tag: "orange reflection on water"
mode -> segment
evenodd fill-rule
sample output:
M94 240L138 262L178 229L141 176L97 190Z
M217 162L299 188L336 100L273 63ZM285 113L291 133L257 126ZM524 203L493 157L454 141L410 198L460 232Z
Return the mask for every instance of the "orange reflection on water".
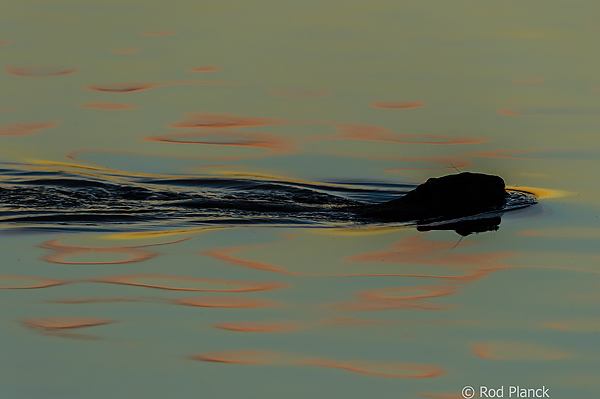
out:
M517 234L521 235L528 236L553 237L580 239L593 239L595 240L600 239L600 228L594 227L587 228L585 227L556 227L552 228L547 228L536 230L522 231Z
M329 136L321 137L321 139L334 139L359 140L381 142L423 144L445 145L468 144L483 143L491 141L489 139L458 136L423 134L413 134L392 132L389 128L381 126L371 125L349 124L342 123L334 125L338 128L339 133L334 136Z
M42 66L26 66L22 67L8 66L3 69L6 73L14 76L25 77L44 77L61 76L68 75L76 73L79 69L69 69L56 67Z
M38 247L53 250L54 253L44 255L41 259L48 262L64 264L115 264L137 262L143 261L157 256L160 253L138 248L153 245L162 245L157 244L130 246L93 247L83 247L60 244L58 239L53 239L43 243ZM85 254L91 254L94 253L100 253L123 254L129 255L129 259L110 261L70 262L63 259L68 257ZM179 242L188 238L186 238L169 243Z
M53 121L55 122L37 122L29 123L11 124L0 127L0 136L29 136L34 134L38 132L39 130L51 128L58 126L60 122Z
M394 325L399 326L428 325L437 326L474 324L477 322L471 321L437 321L433 320L427 321L415 321L405 320L401 321L391 320L363 319L352 317L343 317L338 316L311 322L297 322L293 321L279 322L229 322L213 324L213 327L226 330L240 332L289 332L313 328L326 327L350 327L373 326L385 326ZM365 309L368 310L378 310L376 309ZM415 309L414 305L411 309Z
M486 343L474 344L472 348L475 355L489 359L504 360L523 361L546 360L556 360L568 357L570 354L556 349L545 347L540 345L516 342L494 342L490 343Z
M213 66L207 65L208 66L203 66L191 68L190 67L189 71L194 72L211 72L220 70L221 69L217 66Z
M155 82L134 82L98 85L91 85L85 86L85 89L100 92L123 93L128 93L152 89L157 87L173 85L236 85L236 83L211 81L174 81L170 82L161 83Z
M397 363L378 361L344 360L336 360L300 354L296 354L273 351L253 350L236 350L232 351L211 352L192 355L190 359L204 361L256 365L301 365L343 369L360 373L393 378L429 378L444 375L444 369L435 365L407 363Z
M583 332L600 332L600 318L595 318L593 319L578 319L564 320L551 322L541 323L540 326L548 328L566 331Z
M126 274L94 278L86 281L95 282L108 283L129 285L168 290L188 291L207 292L245 292L271 290L286 288L288 284L281 282L247 281L226 280L202 278L152 274ZM179 286L173 285L178 283Z
M273 88L268 90L268 93L276 97L287 98L321 98L330 96L331 92L328 90L322 90L300 89L279 89Z
M112 84L93 86L86 86L85 88L89 90L103 92L127 93L146 90L161 86L163 84L152 82L137 82L135 83L124 83Z
M173 300L173 303L180 305L201 307L224 308L271 308L280 306L279 302L250 298L228 297L203 297L199 298L189 298Z
M78 105L82 108L85 108L101 110L120 110L135 109L137 106L130 104L118 103L106 102L95 102L91 103L86 103Z
M65 284L69 282L69 280L58 279L37 277L23 276L0 275L0 289L30 289L43 288Z
M383 288L361 291L357 293L358 297L364 300L374 301L387 300L398 300L402 301L438 297L450 295L456 293L456 289L451 287L440 285L428 285L426 286L414 286ZM402 294L413 291L420 291L425 293L410 295L393 295L398 293Z
M395 309L434 310L443 310L451 308L451 306L427 304L423 302L424 299L451 295L457 293L457 288L449 285L430 285L426 286L410 286L383 288L356 292L359 302L355 302L336 304L333 306L349 312L363 311L371 311ZM402 294L414 291L418 292L414 295L404 295L396 296L397 293Z
M227 323L222 323L214 324L213 327L225 330L240 332L288 332L295 331L301 328L299 323L289 322L229 322Z
M391 109L409 109L427 107L428 105L427 103L416 101L376 101L378 102L373 102L369 105L374 108Z
M40 318L24 319L20 322L27 327L47 330L62 329L66 329L86 327L108 324L115 321L108 319L84 317L42 317Z
M89 335L75 334L68 330L114 323L114 320L97 318L83 317L40 317L42 318L25 319L21 320L21 324L25 326L42 332L46 335L68 338L94 340L100 338Z
M417 234L415 235L406 237L399 241L391 245L391 250L387 251L378 251L352 256L346 259L353 262L367 262L404 263L430 265L448 267L461 269L470 268L477 265L478 270L485 270L483 266L494 268L504 265L499 261L516 255L512 252L495 252L476 254L462 254L454 250L455 246L460 247L468 244L464 242L457 246L456 242L446 241L435 241L427 239L424 234Z
M179 128L220 128L243 127L269 126L276 125L286 125L291 123L291 121L283 119L263 117L255 117L230 114L223 114L211 112L206 112L202 113L196 113L188 114L184 120L170 125L170 127Z
M454 281L457 283L470 283L478 280L488 275L494 268L487 268L485 269L476 271L472 273L461 275L449 275L427 274L414 274L390 273L371 273L349 274L337 274L317 275L321 277L405 277L428 278L440 279ZM499 267L495 269L512 268L509 266L504 267ZM514 266L518 268L522 266Z
M266 244L253 245L236 247L230 247L201 251L199 253L237 266L259 270L268 271L291 275L301 275L303 274L287 271L281 266L270 264L264 262L248 260L241 258L230 256L232 254L243 251L259 248ZM292 240L294 236L289 236L283 240L283 242Z
M230 146L258 148L271 150L278 154L295 152L293 139L279 135L264 133L259 133L241 132L230 129L203 128L189 132L160 135L158 136L146 136L141 140L164 143L191 144Z

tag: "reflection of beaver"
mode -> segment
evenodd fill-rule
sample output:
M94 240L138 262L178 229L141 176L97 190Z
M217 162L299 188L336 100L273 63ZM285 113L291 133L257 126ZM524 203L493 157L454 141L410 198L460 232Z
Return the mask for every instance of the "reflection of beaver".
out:
M384 203L362 206L358 213L364 217L388 221L412 221L445 220L472 215L488 211L499 210L506 202L505 184L502 178L498 176L466 172L437 178L431 178L404 196Z

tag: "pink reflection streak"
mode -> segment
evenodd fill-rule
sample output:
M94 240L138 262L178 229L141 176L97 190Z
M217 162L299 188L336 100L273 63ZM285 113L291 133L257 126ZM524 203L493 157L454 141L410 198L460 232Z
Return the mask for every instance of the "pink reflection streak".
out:
M504 265L501 260L515 256L513 252L502 252L478 254L463 254L448 251L456 244L449 242L427 240L423 233L404 238L391 246L390 251L377 251L349 257L347 261L354 262L412 264L435 266L453 269L467 270L467 274L455 276L407 274L365 274L343 275L329 275L340 277L388 276L407 277L420 277L440 279L447 281L443 284L426 286L406 287L394 287L375 290L361 291L356 294L359 301L327 305L347 311L371 311L389 309L444 310L451 306L435 305L424 303L425 299L451 295L458 292L458 285L472 283L486 276L493 271L513 267ZM426 291L422 294L397 296L389 294L410 292L415 290Z
M481 138L476 138L460 136L433 135L431 134L418 134L398 133L382 126L338 123L334 125L338 128L338 134L333 136L324 136L319 139L332 139L355 140L395 143L416 144L447 145L486 143L492 140Z
M204 297L200 298L189 298L173 300L173 304L198 307L219 308L271 308L280 306L279 302L250 298L228 297Z
M189 277L167 275L149 274L125 274L88 279L83 281L105 283L119 284L136 286L168 290L197 292L247 292L273 290L287 288L289 284L278 282L244 281L211 279L207 278ZM213 284L218 285L232 286L235 288L193 288L177 287L172 285L168 285L136 282L136 280L169 280L173 282L189 282L209 285Z
M15 76L24 77L48 77L61 76L68 75L76 73L79 69L70 69L53 67L43 66L26 66L22 67L8 66L4 68L5 73Z
M570 356L570 354L562 351L533 344L521 343L517 342L513 343L509 342L491 342L489 343L480 343L472 345L472 350L475 355L483 358L497 360L556 360L565 358Z
M422 302L425 299L451 295L457 293L457 288L447 284L445 285L421 286L409 286L386 288L362 291L355 293L359 301L355 302L334 304L329 306L350 312L363 311L373 311L395 309L430 310L443 310L451 308L451 306L437 305L430 304ZM409 292L414 290L429 291L427 294L415 295L394 296L388 294Z
M504 259L515 256L515 252L500 252L477 254L461 254L457 252L448 252L456 244L452 242L436 241L429 240L422 234L417 234L412 236L406 237L391 246L391 251L377 251L359 255L352 256L346 259L352 262L375 262L420 264L456 268L463 269L463 266L470 265L479 266L478 271L486 270L480 266L486 266L489 268L493 268L504 265L498 262Z
M34 283L30 285L12 286L0 286L0 289L30 289L43 288L67 284L70 280L60 279L48 278L25 276L0 275L0 284L2 280L28 280Z
M45 242L38 247L51 250L55 253L44 255L41 259L48 262L63 264L114 264L138 262L144 261L152 258L158 255L159 253L152 251L141 249L139 248L151 246L171 244L187 240L191 237L185 237L185 238L173 241L162 243L131 246L92 247L83 247L60 244L60 239L53 239ZM131 257L128 259L115 261L97 262L68 262L63 259L72 256L93 253L106 253L125 254Z
M369 273L361 274L308 274L292 272L287 270L280 266L231 256L236 253L260 248L270 244L259 244L236 247L226 247L202 251L198 253L241 267L290 275L324 277L363 277L372 276L405 277L421 277L468 282L478 280L486 275L492 270L507 268L512 268L498 263L502 259L513 256L513 252L472 255L448 254L444 251L451 249L455 244L454 242L429 241L419 235L408 237L393 245L391 251L381 251L360 255L353 256L346 259L351 262L374 262L397 263L408 263L441 266L462 269L464 265L470 265L489 266L485 268L481 268L466 274L450 276L443 275L405 274L373 274ZM277 243L293 240L293 236L289 236Z
M53 128L59 125L60 122L53 121L51 122L35 122L29 123L11 124L0 127L0 136L30 136L36 133L41 130L46 129Z
M22 319L22 324L31 328L37 328L47 330L62 329L66 329L86 327L108 324L114 322L113 320L107 319L83 317L40 317L42 318L26 319Z
M289 284L280 282L223 280L205 278L151 274L125 274L83 279L61 279L25 276L0 275L0 289L39 289L73 283L89 283L91 282L119 284L169 290L195 292L248 292L272 290L287 288ZM86 298L58 299L54 302L65 303L117 302L126 301L144 301L148 299L120 297L98 298ZM209 286L201 288L178 287L176 283L195 283ZM2 280L24 281L29 283L11 284L2 284ZM148 282L148 280L169 281L173 284L168 285ZM146 280L141 282L135 280ZM215 286L225 286L219 288Z
M267 271L290 275L295 275L299 276L304 274L287 271L287 270L279 266L257 261L253 261L231 256L231 254L263 247L270 244L258 244L254 245L234 247L228 247L202 251L198 253L204 255L227 262L236 266L258 270ZM278 243L290 241L294 239L294 236L289 236L278 242Z
M137 106L130 104L118 103L106 102L95 102L91 103L86 103L78 105L82 108L102 110L122 110L135 109Z
M210 145L259 148L270 150L273 152L263 156L272 156L292 153L296 152L293 139L274 134L247 132L241 132L230 129L203 128L203 129L187 132L145 137L141 140L162 143L189 144ZM215 141L210 140L194 140L192 139L215 138Z
M334 317L312 322L296 322L292 321L276 322L229 322L213 324L213 327L225 330L239 332L290 332L314 328L331 327L345 327L378 326L384 326L395 325L400 326L423 325L443 326L450 325L460 325L477 324L473 321L398 321L370 319L361 319L353 317Z
M396 133L382 126L349 124L324 121L299 121L277 118L247 116L225 113L204 112L188 114L183 120L168 125L168 127L182 129L195 129L194 131L142 137L141 140L153 142L167 143L259 148L269 150L267 154L213 157L176 156L180 159L227 161L258 158L296 153L298 139L275 134L248 132L241 132L236 129L246 127L277 126L307 124L312 125L335 126L339 134L307 138L303 141L338 140L358 140L393 143L447 145L482 143L491 141L484 138L477 138L458 136ZM430 162L443 165L447 170L453 167L468 167L472 164L463 158L454 158L449 162L449 157L404 157L397 160L413 162ZM80 154L103 152L118 154L171 158L172 157L160 154L147 154L131 151L83 149L66 153L66 157L75 161L93 163L77 159ZM105 87L101 90L108 90L124 92L143 90L157 86L153 83L115 85L111 88ZM430 169L440 169L438 168L409 168L405 170ZM405 169L388 169L387 172ZM106 166L94 164L102 167Z
M46 301L51 303L72 304L107 303L127 302L150 303L157 303L197 307L214 308L236 308L240 309L253 308L270 308L282 306L279 302L251 298L229 297L208 297L175 299L144 297L90 297L86 298L63 298Z
M70 330L114 323L114 320L97 318L83 317L40 317L42 318L25 319L21 320L21 324L26 327L34 329L42 332L46 335L61 337L65 338L94 340L99 339L99 337L72 333Z
M222 323L214 324L213 327L225 330L239 332L290 332L299 330L301 327L300 323L288 322L228 322L226 323Z
M206 112L202 113L193 113L186 115L185 119L170 125L169 127L178 128L220 128L243 127L273 126L280 125L288 125L294 123L286 119L263 117L246 116L233 114Z
M173 85L228 85L226 86L237 85L237 83L212 81L172 81L170 82L165 82L161 83L157 82L142 82L122 83L99 85L91 85L85 86L85 89L100 92L123 93L129 93L147 90L159 87Z
M397 363L377 361L345 360L337 360L307 355L273 351L253 350L234 350L230 351L212 352L196 354L189 357L194 360L227 363L254 365L300 365L333 368L384 377L397 378L429 378L444 375L444 369L435 365L407 363Z

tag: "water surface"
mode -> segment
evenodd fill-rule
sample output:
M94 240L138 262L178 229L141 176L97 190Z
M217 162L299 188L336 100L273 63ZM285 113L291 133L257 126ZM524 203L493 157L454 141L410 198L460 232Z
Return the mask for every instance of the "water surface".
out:
M256 2L48 2L4 1L0 18L0 168L2 173L0 214L2 346L2 395L17 398L107 397L154 398L177 396L272 398L340 397L347 398L458 398L464 385L549 387L551 397L590 398L598 391L598 259L599 142L600 80L598 76L599 6L592 1L505 1L500 3L396 1ZM510 188L537 193L539 205L505 213L497 231L461 236L450 230L419 231L412 225L360 222L342 210L345 205L391 200L426 180L459 170L501 175ZM245 204L255 207L181 207L187 201ZM258 208L267 204L295 212L273 212Z

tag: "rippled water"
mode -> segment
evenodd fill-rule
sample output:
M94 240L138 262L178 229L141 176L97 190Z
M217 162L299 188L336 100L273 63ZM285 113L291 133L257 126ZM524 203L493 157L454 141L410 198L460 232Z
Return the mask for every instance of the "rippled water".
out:
M130 176L110 174L72 172L42 171L30 166L29 170L20 165L21 169L5 169L1 171L4 178L0 191L0 203L3 207L0 216L0 221L10 225L27 224L20 231L55 230L61 226L78 232L84 229L101 230L121 229L129 231L174 228L190 228L200 224L208 226L213 225L314 225L322 227L360 227L374 224L387 225L396 221L370 218L360 212L366 206L404 197L411 187L407 185L374 183L342 184L276 180L189 176L184 177L154 176ZM429 222L441 227L465 219L481 219L500 216L505 212L533 205L537 202L534 195L511 190L507 195L505 206L483 212L474 210L463 218L431 218ZM421 225L427 223L416 215L407 217L402 224L409 225L417 222Z
M421 2L412 1L252 2L86 2L5 0L0 15L0 243L0 303L2 342L0 396L14 398L114 397L303 398L461 398L464 386L495 388L548 388L550 397L594 398L599 388L598 245L600 82L597 71L600 6L588 1ZM351 207L396 199L427 179L466 171L502 175L511 193L507 207L488 214L422 224L363 220ZM481 229L464 226L490 222Z

